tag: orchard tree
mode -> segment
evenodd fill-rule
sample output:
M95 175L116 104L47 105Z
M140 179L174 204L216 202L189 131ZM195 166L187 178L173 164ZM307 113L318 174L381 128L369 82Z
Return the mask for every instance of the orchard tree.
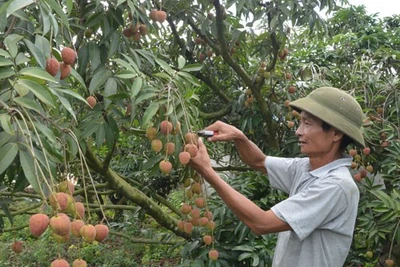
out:
M347 90L359 100L368 116L365 129L369 152L354 148L355 179L361 181L362 197L354 252L349 259L349 266L358 262L375 262L393 257L398 240L399 158L399 111L398 54L400 41L398 37L398 16L381 21L361 8L338 9L338 1L209 1L58 1L50 0L36 1L10 0L0 7L0 168L0 177L3 212L0 223L24 212L41 213L59 217L63 200L53 197L65 191L61 185L74 178L76 190L67 192L75 197L67 203L83 203L86 210L85 222L114 220L106 215L105 210L125 208L135 205L171 233L188 241L182 255L188 261L207 262L208 258L228 267L239 262L256 266L269 264L275 240L273 236L256 237L216 200L210 200L201 179L186 166L188 159L196 153L196 132L212 121L221 119L239 127L269 155L297 156L299 152L294 132L298 115L288 108L289 101L305 95L317 86L330 85ZM248 171L240 162L231 145L209 144L210 150L217 162L230 154L229 166L218 169L238 175L231 183L264 208L268 208L286 196L269 188L266 178ZM8 200L21 196L32 198L29 208L22 211L11 210ZM168 202L169 192L176 189L182 192L182 204ZM327 22L316 12L323 9L329 12L339 9ZM68 214L71 219L85 219L74 209ZM383 185L374 184L375 176L384 177ZM375 250L372 257L359 257L371 250ZM88 233L94 230L89 226L84 232Z

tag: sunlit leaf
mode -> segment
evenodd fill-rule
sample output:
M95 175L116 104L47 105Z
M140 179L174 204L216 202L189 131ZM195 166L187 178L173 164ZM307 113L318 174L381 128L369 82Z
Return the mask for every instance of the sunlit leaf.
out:
M18 144L16 143L9 143L5 145L0 149L0 174L1 174L11 165L14 160L14 159L18 153Z

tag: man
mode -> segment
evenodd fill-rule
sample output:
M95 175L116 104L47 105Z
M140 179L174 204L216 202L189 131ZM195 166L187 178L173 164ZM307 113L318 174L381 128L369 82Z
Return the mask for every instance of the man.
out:
M288 198L265 211L227 184L212 168L206 148L199 138L199 154L191 159L190 165L210 183L229 208L256 234L279 233L278 240L274 255L273 266L280 267L292 266L307 267L342 267L351 245L359 198L359 191L349 171L352 158L342 153L350 141L364 148L365 145L361 129L364 116L360 106L353 97L341 90L330 87L323 87L315 90L306 97L291 102L290 106L301 112L300 124L296 132L301 150L308 157L300 158L282 158L267 156L237 128L218 121L205 129L217 133L208 141L234 141L242 160L251 167L268 174L271 185L289 194Z

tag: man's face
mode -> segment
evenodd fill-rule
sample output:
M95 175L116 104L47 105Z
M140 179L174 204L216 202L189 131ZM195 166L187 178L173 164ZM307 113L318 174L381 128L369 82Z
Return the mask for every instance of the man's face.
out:
M319 119L308 113L303 111L301 115L300 123L296 133L299 139L299 144L301 149L301 153L307 154L310 157L315 157L322 156L332 150L334 141L337 140L337 135L335 138L335 129L332 127L331 129L324 131L322 127L322 121Z

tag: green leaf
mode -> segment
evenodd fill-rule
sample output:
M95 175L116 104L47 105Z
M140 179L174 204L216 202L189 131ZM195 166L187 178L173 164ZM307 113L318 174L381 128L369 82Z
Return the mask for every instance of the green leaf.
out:
M13 218L11 213L9 209L9 203L13 201L11 199L7 199L1 198L0 201L0 206L6 216L10 222L11 225L13 225Z
M192 64L186 65L183 69L182 67L182 71L191 72L196 71L200 71L203 67L203 65L201 64L196 63L198 64Z
M12 163L18 152L18 147L17 143L8 143L0 149L0 174L2 174Z
M254 251L254 247L247 245L238 245L240 246L236 246L231 249L233 250L252 252Z
M0 114L0 124L4 131L11 135L14 135L14 132L11 125L11 116L10 116L7 114Z
M13 100L18 104L28 109L34 110L35 111L39 113L40 113L41 109L41 108L35 100L24 97L17 97Z
M51 106L51 107L55 107L55 102L52 95L47 87L42 86L39 84L31 80L25 79L21 79L16 82L21 86L23 86L27 88L41 101Z
M0 68L0 80L8 78L14 75L15 73L13 69L9 68Z
M179 55L178 60L178 68L180 69L184 68L184 67L186 63L186 59L181 55Z
M26 151L20 150L19 153L20 162L25 176L28 181L32 187L37 193L41 192L40 189L39 183L37 177L37 173L35 167L35 163L31 154L27 153Z
M58 81L46 71L43 69L36 67L30 67L20 70L20 75L24 75L34 77L45 80L53 82L54 82Z
M142 101L150 99L158 95L157 93L153 92L150 92L142 94L137 98L136 98L133 104L136 105L142 102Z
M13 63L10 59L6 58L0 57L0 67L6 66L10 66L14 64Z
M76 121L76 116L75 112L72 107L69 101L65 98L61 96L58 96L59 99L61 103L67 111L71 114L75 121Z
M111 101L108 97L117 93L117 85L118 87L117 81L113 78L109 78L111 79L108 79L105 85L104 90L105 102L104 100L105 106L106 109L111 103Z
M159 108L159 103L157 102L152 102L148 107L145 112L143 116L142 125L143 127L147 127L147 126L149 122L157 112Z
M135 79L132 84L131 89L131 96L130 94L131 99L134 99L140 91L141 90L143 85L143 81L142 78L139 77Z
M12 0L7 9L6 17L8 18L11 14L12 14L17 11L29 5L34 3L34 0L14 0L13 2Z
M156 63L170 75L173 75L174 74L174 70L168 65L168 63L158 58L155 58Z
M45 135L46 138L52 143L57 143L57 138L54 134L53 132L49 127L38 122L34 122L34 125L39 131L40 132Z
M28 39L24 39L24 42L30 52L42 68L45 69L46 67L46 59L41 49L40 49Z
M110 71L106 69L102 69L95 74L91 80L90 84L89 85L89 90L90 94L92 94L102 86L104 85L106 81L110 78L112 74L111 71Z
M54 0L45 0L50 6L57 14L60 18L62 23L68 28L69 28L69 25L68 18L60 5Z
M163 155L158 155L156 156L151 158L143 164L141 169L144 170L150 169L152 168L161 161L162 158L163 160Z
M242 261L251 257L252 253L246 252L241 254L240 254L238 258L238 261Z

